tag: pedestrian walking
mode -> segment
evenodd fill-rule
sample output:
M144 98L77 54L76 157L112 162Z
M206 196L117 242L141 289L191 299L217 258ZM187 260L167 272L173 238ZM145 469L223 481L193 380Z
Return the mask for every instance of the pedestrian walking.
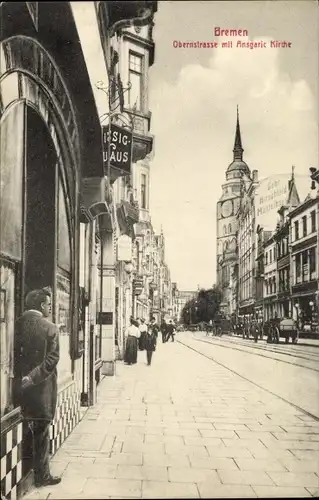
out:
M158 324L156 322L156 318L154 317L152 317L151 320L149 327L150 330L154 333L156 342L157 344L158 333L160 329L159 328Z
M49 465L49 428L55 414L57 398L57 371L56 367L59 360L59 328L47 318L51 315L51 299L50 292L44 289L38 289L29 292L26 298L26 310L17 322L16 335L17 342L16 349L17 372L21 378L20 404L23 416L27 421L33 437L33 462L35 483L36 487L60 484L61 478L52 476Z
M153 353L156 349L157 340L157 336L158 330L157 331L155 327L154 329L154 324L150 325L146 335L146 340L145 345L147 357L147 363L150 367L152 358Z
M144 318L142 318L139 326L140 336L138 342L138 346L140 351L141 350L142 351L146 349L146 338L148 329Z
M166 342L167 330L167 325L164 318L163 320L160 328L162 336L162 343L165 343Z
M130 319L130 325L127 329L125 333L126 340L126 344L124 360L128 365L135 364L137 363L138 340L140 336L140 332L138 326L138 322L132 316Z
M171 337L171 341L174 342L175 328L174 324L173 324L172 320L170 320L167 326L167 336L166 341L170 341L169 340Z

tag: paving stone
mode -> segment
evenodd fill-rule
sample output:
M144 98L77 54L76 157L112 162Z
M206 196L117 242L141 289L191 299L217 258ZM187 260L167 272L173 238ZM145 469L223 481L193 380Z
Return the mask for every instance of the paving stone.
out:
M169 444L165 444L165 450L167 454L172 454L170 455L179 454L183 454L191 456L191 455L196 456L208 456L208 452L205 446L190 446L186 445L182 446Z
M222 470L217 470L223 484L230 484L235 485L239 484L254 485L274 485L274 483L270 477L265 472L259 471L244 471L240 470L236 471Z
M146 465L162 466L183 467L190 467L190 463L189 459L187 455L177 454L155 454L157 455L149 454L143 454L143 464Z
M219 446L215 447L207 446L207 451L208 449L209 456L214 457L235 458L245 457L250 458L252 457L252 453L246 448L242 447L225 447Z
M201 432L202 437L213 438L222 438L239 439L237 434L233 430L221 429L200 429L200 434Z
M158 499L163 498L199 498L199 493L196 484L186 483L181 483L167 482L169 483L154 481L143 481L142 497L147 499L156 498Z
M95 479L91 478L87 480L87 481L83 490L84 495L86 494L88 499L90 499L92 495L100 495L100 498L104 498L106 493L108 496L115 497L117 496L123 498L140 498L142 489L142 481L138 480L114 479Z
M311 460L300 460L296 458L294 459L282 459L281 461L282 463L289 472L314 472L319 473L319 457L317 457L317 459L313 461Z
M191 437L185 436L187 437L184 437L185 444L191 446L224 446L224 444L221 438L197 437Z
M240 470L249 471L281 471L286 472L287 470L279 461L272 459L267 459L265 460L252 458L250 459L242 458L234 459Z
M190 456L189 458L192 468L200 468L214 470L220 469L223 470L238 470L238 467L236 463L232 458L214 457L198 457Z
M253 498L257 496L253 490L251 486L243 485L236 485L236 487L229 485L217 485L208 481L197 484L197 486L200 494L200 498Z
M318 441L319 439L319 434L300 433L282 432L274 432L273 435L279 440L285 440L290 441L288 440L308 441L314 440Z
M299 498L310 497L311 495L305 488L299 487L290 487L268 486L253 486L253 489L259 498L280 498L278 497L289 498L295 497Z
M183 446L185 444L182 436L168 435L155 435L151 434L149 435L145 435L145 443L162 443L179 445Z
M294 457L296 457L301 460L306 460L317 461L318 459L318 453L315 452L317 451L311 450L297 450L295 449L290 452L292 453Z
M116 478L131 479L149 480L158 481L168 481L168 474L167 467L163 466L149 466L145 465L141 466L131 465L119 465L116 472Z
M243 431L239 430L235 432L239 437L241 439L251 439L255 440L267 438L273 439L274 437L270 432L264 431L250 431L252 430Z
M278 472L268 472L269 476L273 479L274 483L279 486L292 486L315 487L319 487L319 477L315 473L309 472L286 472L282 473Z
M100 450L105 438L105 435L97 434L80 434L82 435L75 434L71 434L67 439L64 444L64 450L71 449L77 449L89 451Z
M75 494L79 494L83 492L87 481L87 477L77 474L73 474L72 477L63 477L62 481L58 485L41 488L38 490L44 494L51 494L54 499L60 499L61 495ZM42 499L46 497L42 497Z
M105 463L100 462L96 462L92 464L83 463L79 462L72 462L74 463L69 463L63 475L63 479L67 477L71 478L79 474L84 477L91 478L115 478L116 476L117 465L108 465Z
M104 457L106 458L99 457L95 459L95 463L114 464L137 465L142 465L143 462L142 453L115 453L117 452L113 453L108 457Z
M164 453L165 451L164 444L162 443L141 443L130 441L132 442L125 442L123 443L122 452L125 453L133 453L137 452L148 453Z
M174 435L194 437L200 437L200 433L198 429L196 428L164 428L164 435Z
M178 467L180 468L174 467L168 467L168 473L170 482L179 482L196 483L208 480L217 484L222 484L217 473L215 470L199 468L186 468Z
M214 422L213 425L215 429L220 430L228 430L232 431L243 430L247 430L247 426L246 424L238 423L230 423L218 422Z
M307 487L306 489L313 497L317 497L318 499L319 495L319 488L315 488Z

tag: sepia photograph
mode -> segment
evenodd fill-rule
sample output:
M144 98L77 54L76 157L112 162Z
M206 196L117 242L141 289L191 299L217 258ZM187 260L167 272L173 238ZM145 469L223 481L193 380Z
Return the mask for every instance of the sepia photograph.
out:
M319 0L89 0L85 1L0 2L0 308L1 360L1 500L68 500L208 498L319 498Z

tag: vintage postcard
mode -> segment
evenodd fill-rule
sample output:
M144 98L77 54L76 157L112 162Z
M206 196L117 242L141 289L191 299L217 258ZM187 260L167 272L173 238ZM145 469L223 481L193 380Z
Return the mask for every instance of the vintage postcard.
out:
M117 1L1 2L0 81L0 231L1 437L1 498L9 500L152 498L302 498L319 496L319 147L318 137L319 13L317 0Z

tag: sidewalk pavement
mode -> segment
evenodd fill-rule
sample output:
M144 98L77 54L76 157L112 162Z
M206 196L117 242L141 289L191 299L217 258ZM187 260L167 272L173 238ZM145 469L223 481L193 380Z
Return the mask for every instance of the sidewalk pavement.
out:
M116 376L103 379L98 389L98 403L87 411L83 419L52 459L52 474L62 474L61 485L33 490L25 498L36 499L171 498L308 497L319 495L319 423L286 403L260 389L177 342L158 345L151 366L146 366L146 353L140 351L137 365L127 366L118 361L116 368ZM183 333L176 336L182 338Z

